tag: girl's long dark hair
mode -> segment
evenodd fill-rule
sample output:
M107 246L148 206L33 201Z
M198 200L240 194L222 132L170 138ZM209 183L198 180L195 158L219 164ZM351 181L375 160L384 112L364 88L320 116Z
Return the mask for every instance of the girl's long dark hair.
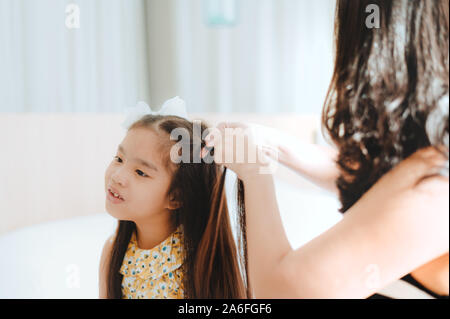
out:
M162 162L166 164L166 168L172 173L172 181L167 194L172 195L181 203L181 207L172 212L173 227L183 224L184 234L184 247L186 254L184 265L184 290L185 298L250 298L251 296L247 272L247 258L245 224L245 216L242 212L243 208L243 187L242 182L238 180L237 194L238 202L237 224L238 232L235 240L232 232L230 216L225 195L225 186L226 168L213 163L208 164L203 161L199 163L194 161L194 154L200 154L200 150L205 144L201 137L208 126L201 122L201 136L194 136L193 123L185 119L173 116L147 115L131 126L129 130L137 128L149 128L161 136L161 146ZM112 250L108 269L107 294L108 298L122 298L121 284L123 277L119 272L128 245L132 234L136 229L135 223L131 221L119 221ZM170 141L170 133L176 128L182 128L188 130L190 137L190 162L176 164L171 161L169 156L171 147L176 143L182 141L180 136L177 141Z
M449 86L449 0L357 0L337 0L335 23L335 67L322 114L322 127L337 147L339 152L337 163L342 173L336 182L340 193L341 212L345 212L384 174L405 158L421 148L433 146L448 159L449 124L448 120ZM379 10L379 28L372 28L366 21L375 22L369 16L373 9L366 11L369 5L375 5Z

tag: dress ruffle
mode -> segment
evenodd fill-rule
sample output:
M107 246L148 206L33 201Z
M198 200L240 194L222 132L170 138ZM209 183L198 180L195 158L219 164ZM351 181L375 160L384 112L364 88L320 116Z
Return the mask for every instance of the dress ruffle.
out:
M164 275L172 272L176 269L182 266L184 259L184 253L182 240L183 232L181 224L174 233L154 248L148 250L140 249L137 244L135 232L133 233L124 258L120 271L124 276L137 276L143 279L149 279L154 280Z

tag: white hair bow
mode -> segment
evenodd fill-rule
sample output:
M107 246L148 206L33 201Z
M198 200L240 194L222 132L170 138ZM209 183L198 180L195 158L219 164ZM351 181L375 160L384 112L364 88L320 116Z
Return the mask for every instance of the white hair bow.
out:
M149 106L149 105L142 101L138 102L136 106L127 108L125 112L126 114L126 118L122 125L125 129L129 129L135 122L139 120L144 116L149 114L154 115L172 115L184 118L189 120L186 109L186 103L180 98L177 96L173 98L166 101L158 111L153 111Z

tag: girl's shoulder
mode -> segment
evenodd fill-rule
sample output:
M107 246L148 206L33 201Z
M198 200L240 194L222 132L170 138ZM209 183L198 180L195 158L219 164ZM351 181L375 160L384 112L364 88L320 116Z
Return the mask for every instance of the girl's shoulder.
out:
M110 254L112 249L115 237L115 234L111 234L106 240L103 246L101 257L100 265L101 267L103 263L106 263L107 259L107 258Z
M109 237L108 237L106 242L112 244L113 244L113 241L114 243L116 233L111 234Z
M109 257L110 257L114 241L115 235L114 233L113 235L109 236L105 242L102 251L100 259L99 268L99 297L102 298L107 298L107 277L109 261Z

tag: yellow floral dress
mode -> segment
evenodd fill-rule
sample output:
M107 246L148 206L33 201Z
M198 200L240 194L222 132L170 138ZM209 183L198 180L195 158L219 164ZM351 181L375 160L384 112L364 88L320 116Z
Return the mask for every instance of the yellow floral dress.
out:
M183 270L184 252L182 244L183 229L181 224L174 233L156 247L148 250L140 249L137 244L135 231L132 235L119 272L123 275L122 286L122 299L184 299L183 274Z

